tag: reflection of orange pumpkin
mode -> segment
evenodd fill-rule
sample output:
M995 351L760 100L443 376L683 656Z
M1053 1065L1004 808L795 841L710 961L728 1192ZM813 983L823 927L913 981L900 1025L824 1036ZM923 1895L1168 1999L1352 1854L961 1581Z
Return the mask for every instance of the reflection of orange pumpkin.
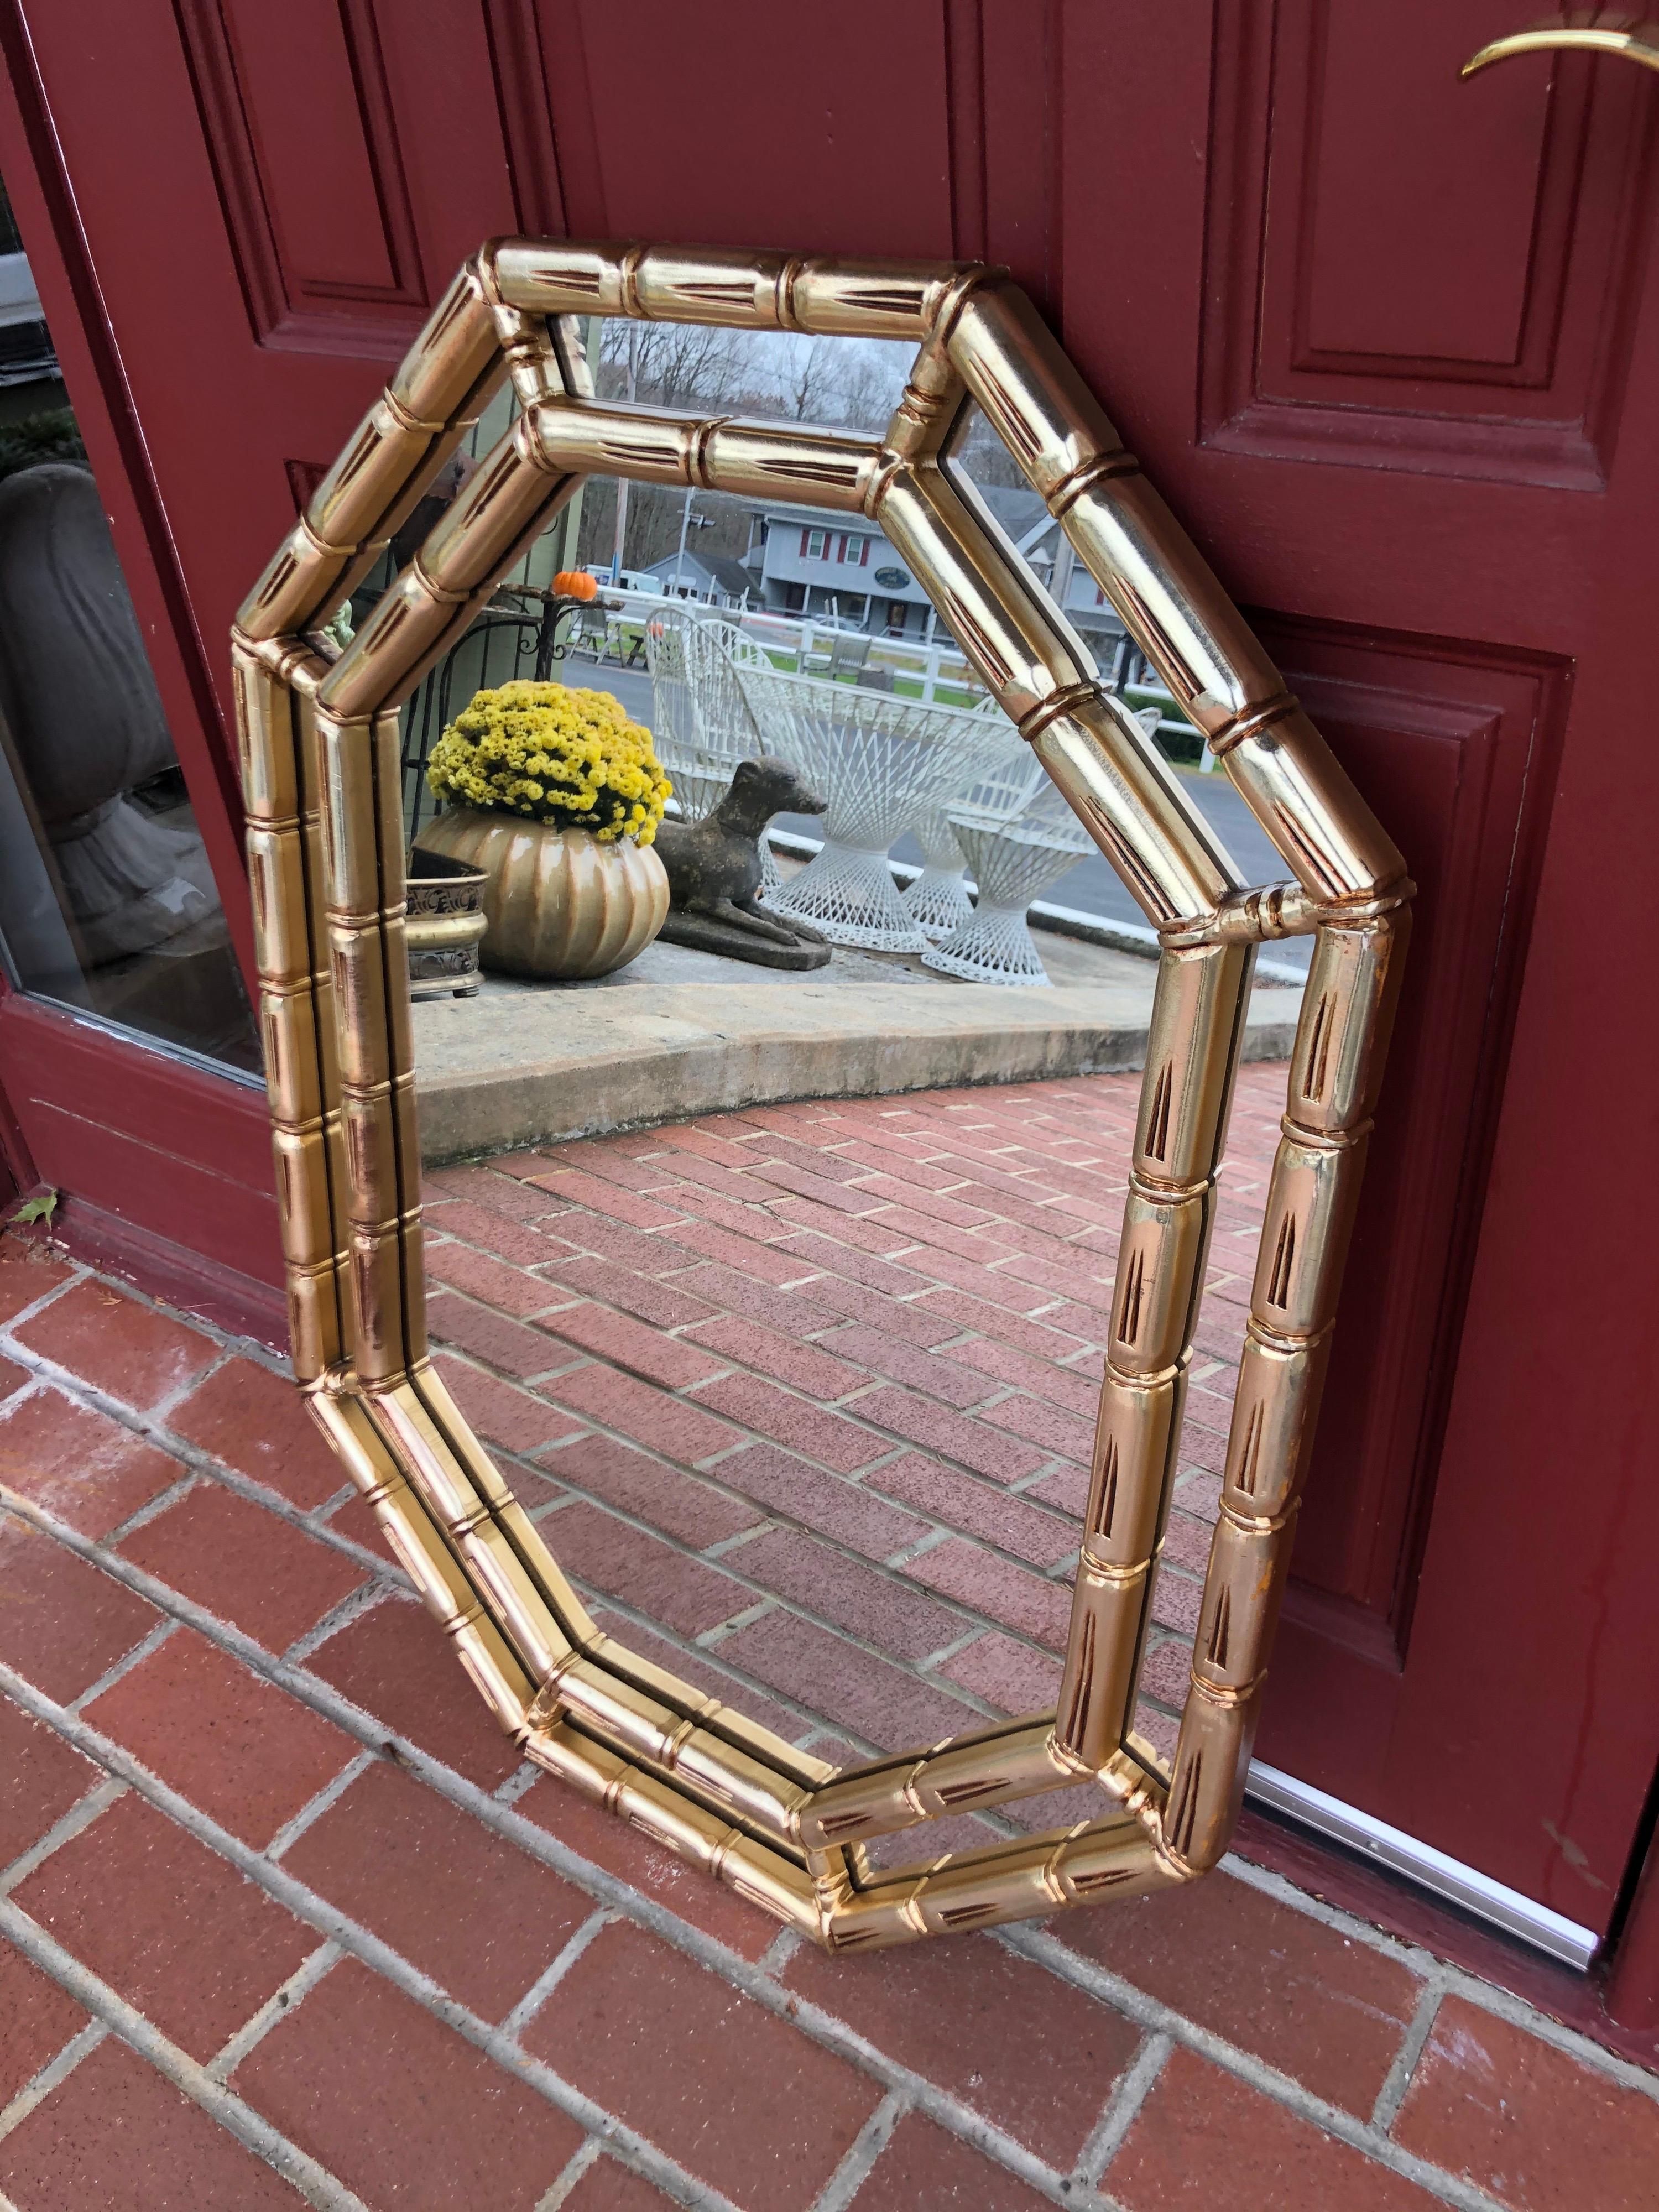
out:
M584 601L592 600L597 595L599 587L597 580L587 571L560 571L552 579L552 589L556 594Z

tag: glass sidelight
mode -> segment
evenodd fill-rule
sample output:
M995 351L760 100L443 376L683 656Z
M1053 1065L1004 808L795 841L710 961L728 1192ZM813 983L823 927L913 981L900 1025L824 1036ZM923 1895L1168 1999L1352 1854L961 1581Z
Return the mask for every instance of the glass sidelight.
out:
M239 1069L259 1067L258 1040L210 866L100 495L62 378L25 250L0 185L0 951L15 988Z

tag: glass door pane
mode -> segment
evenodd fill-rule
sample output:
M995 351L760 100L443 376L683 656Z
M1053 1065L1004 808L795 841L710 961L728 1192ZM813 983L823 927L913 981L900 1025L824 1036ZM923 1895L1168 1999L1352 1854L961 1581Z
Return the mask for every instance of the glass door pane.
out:
M215 884L96 483L82 442L24 249L0 184L0 951L15 988L241 1070L259 1069L258 1039Z

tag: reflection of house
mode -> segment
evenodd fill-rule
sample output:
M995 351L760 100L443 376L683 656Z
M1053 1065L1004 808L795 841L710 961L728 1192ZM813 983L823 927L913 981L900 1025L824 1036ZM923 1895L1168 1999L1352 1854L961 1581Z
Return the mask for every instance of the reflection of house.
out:
M935 627L926 594L876 525L860 515L779 506L753 508L745 570L759 574L757 599L769 611L815 616L838 615L842 621L884 635L932 637ZM1023 487L990 485L975 488L1008 539L1048 587L1054 588L1075 625L1111 641L1121 635L1123 627L1092 578L1072 556L1071 550L1036 494Z
M689 546L682 552L672 553L637 574L649 579L667 593L695 597L709 603L732 605L759 601L758 579L752 570L729 556L696 552Z

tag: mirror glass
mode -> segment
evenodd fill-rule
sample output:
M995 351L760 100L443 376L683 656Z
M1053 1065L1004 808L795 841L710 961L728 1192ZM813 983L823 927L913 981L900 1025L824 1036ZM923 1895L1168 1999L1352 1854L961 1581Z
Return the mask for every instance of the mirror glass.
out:
M0 950L15 988L240 1071L259 1070L258 1036L205 850L100 495L59 367L22 240L0 185Z
M415 1009L426 1145L430 1324L448 1382L602 1624L625 1643L827 1759L850 1763L1053 1705L1060 1678L1156 960L1145 916L1048 787L890 543L863 517L592 478L404 710L404 815L418 848L443 809L426 764L477 693L520 679L606 694L651 740L672 789L667 821L705 820L744 758L779 755L821 807L786 806L771 823L763 905L832 939L827 963L801 973L660 939L611 973L574 981L486 973L477 1000L445 993ZM1185 1682L1260 1218L1306 949L1270 947L1237 1109L1135 1727L1148 1760L1169 1758ZM902 386L910 349L611 323L588 327L603 398L881 430ZM948 463L1133 708L1250 881L1279 881L1284 869L1037 501L971 410ZM1092 1784L873 1844L878 1865L1098 1815ZM404 534L410 551L512 418L503 396ZM913 944L882 941L896 910ZM356 594L359 623L386 577Z

